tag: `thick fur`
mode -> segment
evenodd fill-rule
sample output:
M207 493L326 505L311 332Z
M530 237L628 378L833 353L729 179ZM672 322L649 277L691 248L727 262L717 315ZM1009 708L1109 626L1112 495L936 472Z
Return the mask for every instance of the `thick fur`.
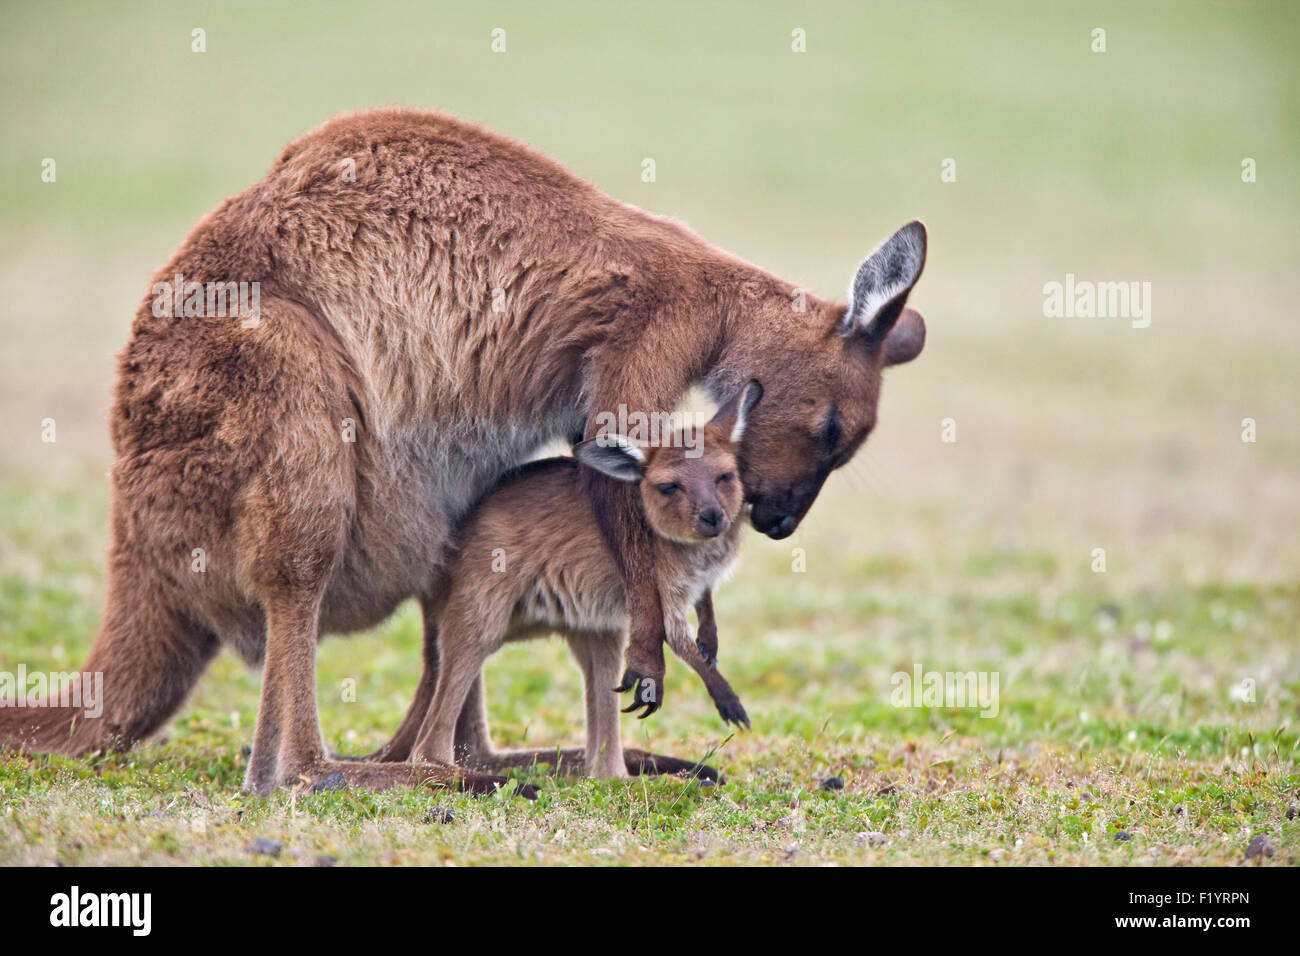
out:
M0 743L71 753L130 746L157 730L180 705L220 644L264 666L262 697L246 785L258 792L335 771L367 787L424 779L492 786L452 769L331 761L324 754L315 696L315 645L320 635L374 627L407 598L432 596L454 527L494 480L550 439L589 429L598 410L667 410L690 383L702 380L718 397L757 377L773 396L752 414L740 462L758 528L782 536L802 517L830 467L845 462L873 424L886 347L878 324L870 338L841 333L846 307L807 296L807 312L792 311L794 287L713 247L677 224L617 202L524 145L443 114L393 109L340 116L292 143L262 181L228 200L201 220L154 281L260 282L260 322L155 313L147 293L120 357L112 413L111 528L105 618L85 669L104 672L105 714L91 721L58 710L0 709ZM599 475L585 481L627 584L632 626L629 668L662 680L663 621L653 577L650 539L630 487ZM835 449L817 445L829 408L837 407L844 439ZM207 555L204 572L191 570L197 547Z

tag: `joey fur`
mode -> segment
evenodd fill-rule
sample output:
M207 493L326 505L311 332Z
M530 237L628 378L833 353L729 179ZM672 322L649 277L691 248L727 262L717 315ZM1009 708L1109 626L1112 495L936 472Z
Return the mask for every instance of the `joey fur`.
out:
M746 417L761 397L761 387L753 381L740 399L727 403L704 429L698 453L676 434L658 446L643 446L622 436L608 435L578 444L574 457L532 462L507 477L475 507L455 537L454 554L447 566L447 591L436 613L439 666L435 696L414 749L417 758L447 764L474 756L454 752L458 718L487 658L505 643L557 632L564 636L583 673L587 723L584 769L590 776L619 777L627 775L620 738L618 701L610 691L619 676L629 620L625 589L579 476L581 464L639 487L644 518L654 534L652 560L657 586L663 600L669 647L701 677L724 721L747 726L749 721L737 695L692 639L686 611L700 604L736 560L744 499L733 449L742 437Z

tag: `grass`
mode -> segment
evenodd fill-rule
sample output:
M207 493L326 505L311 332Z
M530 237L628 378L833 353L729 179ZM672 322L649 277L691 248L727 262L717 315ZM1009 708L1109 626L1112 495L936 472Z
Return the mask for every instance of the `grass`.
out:
M1236 864L1253 836L1269 835L1277 863L1294 863L1299 846L1286 811L1300 803L1296 729L1288 725L1299 688L1288 634L1300 617L1300 589L1291 584L1177 586L1134 594L1115 593L1086 568L1064 573L1053 554L971 551L951 569L897 559L863 558L821 572L793 573L781 547L755 539L744 569L719 597L724 667L749 704L755 730L727 738L694 676L674 663L665 712L627 727L624 740L712 760L730 776L725 787L703 789L680 780L586 781L544 779L539 803L429 791L298 793L259 799L239 793L257 698L257 675L223 657L162 743L92 761L10 755L0 767L0 859L15 863L311 863L328 856L342 863L935 863ZM0 666L66 670L82 653L97 607L95 554L49 562L39 580L22 581L22 548L76 537L51 523L63 512L49 510L4 562L3 618L12 625ZM365 753L395 726L414 686L419 616L410 606L373 635L323 645L319 687L327 738L340 752ZM510 648L489 665L490 699L497 742L517 746L580 738L580 680L558 641ZM974 710L893 707L891 675L919 663L927 670L993 670L1000 675L999 715L985 720ZM798 546L816 556L839 531L830 523L801 532ZM258 835L284 845L280 858L253 857L247 848ZM14 513L32 515L57 504L32 490ZM1233 700L1232 688L1254 678L1255 701ZM358 682L355 703L341 693L349 677ZM831 775L843 780L843 790L819 789ZM72 507L66 522L94 524ZM832 488L830 502L854 492Z
M260 679L223 655L162 739L128 754L81 760L11 755L0 758L0 862L39 864L581 863L1241 864L1251 838L1268 836L1274 867L1300 860L1297 707L1300 690L1300 431L1295 400L1300 192L1293 56L1300 18L1280 6L1024 6L1013 4L746 5L746 13L678 4L536 10L509 4L340 6L313 18L239 2L219 7L7 6L0 15L0 216L0 402L0 670L71 670L85 657L102 609L111 360L149 275L200 214L261 175L285 140L341 109L396 102L449 109L535 143L618 197L685 219L710 239L825 294L840 291L863 253L906 219L926 219L932 260L914 298L931 326L925 354L888 375L878 431L789 542L746 537L742 569L718 595L723 667L755 719L753 731L728 737L695 677L671 662L665 710L624 727L625 744L709 759L730 777L716 789L668 778L610 782L544 778L539 802L431 791L283 793L261 800L240 793ZM371 634L322 644L318 690L327 740L342 753L365 753L396 727L418 677L419 614L409 605ZM498 745L547 745L581 739L580 678L559 641L506 649L488 668L490 715ZM1042 286L1067 274L1153 282L1153 325L1136 331L1124 320L1043 318ZM998 673L999 711L892 706L892 674L923 670ZM508 29L508 54L488 52L491 27ZM278 858L248 852L257 836L282 844ZM809 53L788 52L792 27L808 30ZM188 52L192 27L207 28L208 53ZM1108 53L1088 51L1090 29L1108 29ZM44 156L58 158L57 184L39 182ZM940 182L940 161L957 158L958 182ZM1258 182L1240 182L1244 156L1258 160ZM657 159L657 182L640 182L643 157ZM57 420L57 443L39 441L44 418ZM1258 441L1241 442L1245 417L1257 421Z

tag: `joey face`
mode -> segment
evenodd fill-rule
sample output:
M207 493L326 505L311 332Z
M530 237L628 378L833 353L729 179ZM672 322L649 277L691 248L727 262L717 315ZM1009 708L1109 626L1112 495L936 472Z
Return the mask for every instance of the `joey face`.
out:
M777 299L754 325L765 331L762 341L752 342L749 372L764 385L764 401L754 410L737 451L754 527L775 540L789 536L803 519L830 473L848 462L875 426L882 369L909 361L922 351L926 326L920 314L903 306L925 263L926 234L920 223L909 223L862 263L851 285L849 306L823 303L792 324L788 299Z
M691 543L718 536L729 529L740 513L744 498L736 460L726 439L712 427L706 429L702 452L698 457L687 457L687 448L666 446L649 449L640 488L647 521L656 534L674 540Z
M643 446L623 436L612 435L588 440L575 446L575 455L581 463L621 480L639 483L647 522L656 534L682 543L695 543L722 535L731 528L743 509L745 497L734 448L746 433L747 421L764 393L760 385L753 381L723 406L702 431L702 441L688 441L678 432L662 445Z

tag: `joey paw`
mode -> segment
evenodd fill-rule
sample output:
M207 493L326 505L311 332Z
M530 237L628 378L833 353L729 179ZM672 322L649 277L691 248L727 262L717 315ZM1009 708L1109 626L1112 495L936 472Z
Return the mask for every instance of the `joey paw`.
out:
M643 720L658 710L662 705L662 675L657 678L644 675L629 668L624 672L621 682L614 692L621 693L631 690L633 699L630 705L622 710L623 714L639 711L638 717Z
M714 701L718 711L724 722L749 729L751 725L750 720L741 701L733 694L730 698L718 699Z

